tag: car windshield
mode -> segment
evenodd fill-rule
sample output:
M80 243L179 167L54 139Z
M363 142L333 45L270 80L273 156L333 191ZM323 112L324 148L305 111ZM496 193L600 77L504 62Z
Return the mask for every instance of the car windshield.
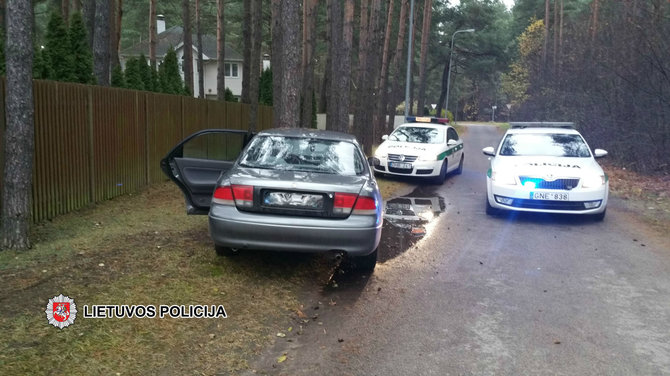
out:
M444 142L444 129L431 128L425 127L401 126L392 133L389 137L390 140L396 141L416 143L420 143L435 144Z
M343 175L360 175L365 171L363 159L355 144L349 142L308 138L276 136L257 136L252 142L240 161L240 166L247 167L293 171L304 171Z
M520 133L518 134L508 134L504 140L500 149L500 155L505 156L542 156L565 157L575 157L582 158L590 156L590 152L586 144L581 136L577 134L557 134L535 133Z

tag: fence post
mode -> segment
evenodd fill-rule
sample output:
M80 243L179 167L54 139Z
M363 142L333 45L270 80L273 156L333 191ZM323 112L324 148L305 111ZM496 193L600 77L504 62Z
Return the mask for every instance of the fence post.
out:
M96 195L95 178L95 170L94 166L95 162L94 149L94 126L93 103L93 98L92 87L88 87L88 101L87 106L88 116L89 156L89 203L94 203Z

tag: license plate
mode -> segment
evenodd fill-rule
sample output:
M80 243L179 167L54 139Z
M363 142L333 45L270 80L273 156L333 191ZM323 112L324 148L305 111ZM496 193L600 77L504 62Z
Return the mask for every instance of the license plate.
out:
M406 169L412 169L412 164L410 163L391 162L390 163L389 161L389 166L393 168Z
M323 209L323 195L319 194L313 194L294 192L287 192L275 191L273 192L267 192L264 197L263 202L265 206L294 208L311 209Z
M536 200L541 200L562 201L568 201L569 197L567 193L553 192L531 192L531 199Z

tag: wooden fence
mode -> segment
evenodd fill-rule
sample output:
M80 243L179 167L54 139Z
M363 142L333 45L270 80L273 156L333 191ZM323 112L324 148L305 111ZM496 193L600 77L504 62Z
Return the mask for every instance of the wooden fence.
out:
M147 185L166 180L158 164L169 150L186 136L196 131L211 128L247 129L250 105L131 90L50 81L34 80L35 122L35 151L32 200L32 218L35 223L117 196L134 192ZM2 166L5 127L4 104L5 89L4 80L0 80L0 166ZM272 107L260 106L257 130L270 129L272 122Z

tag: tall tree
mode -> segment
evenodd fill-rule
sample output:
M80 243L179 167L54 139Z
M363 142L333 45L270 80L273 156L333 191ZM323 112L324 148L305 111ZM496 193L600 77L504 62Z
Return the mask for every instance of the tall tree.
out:
M31 219L31 202L34 144L34 113L32 71L33 57L33 29L32 2L28 0L7 0L7 29L6 60L7 78L5 104L6 124L4 135L4 162L2 196L2 240L1 249L23 250L30 247L29 234L29 227Z
M120 64L119 57L121 30L123 11L123 0L109 0L110 12L110 19L109 23L110 27L110 63L112 67Z
M356 78L357 86L355 92L353 130L356 137L363 147L365 152L369 152L372 141L370 132L371 112L367 102L372 96L371 89L371 82L368 66L371 62L368 56L370 51L370 41L373 31L373 26L371 21L370 0L361 0L359 20L359 35L358 58L358 64L356 72Z
M110 58L109 54L110 38L109 31L110 13L109 0L96 0L95 13L95 31L93 44L94 60L94 70L98 85L109 86L110 82Z
M386 109L388 94L387 86L388 80L388 70L390 57L390 47L392 27L393 18L394 0L389 0L387 10L387 14L384 40L380 76L379 75L378 93L376 107L374 139L377 140L382 134L386 133Z
M301 123L303 128L308 128L312 127L313 109L312 103L314 100L314 56L316 45L316 38L315 34L316 24L316 9L318 4L318 0L303 0L303 38L302 42L303 46L302 65L303 76L302 99L303 97L302 106Z
M408 17L408 13L409 4L408 0L402 0L398 30L398 34L395 52L392 61L390 74L393 74L393 80L391 81L390 90L387 103L387 114L388 118L386 128L388 132L393 129L395 118L395 112L396 106L399 100L401 84L402 80L401 63L405 41L406 25Z
M301 79L300 62L301 64L301 45L299 40L300 30L299 12L300 6L300 1L280 1L280 11L281 19L279 22L281 29L280 46L282 57L279 71L273 68L273 76L280 76L280 86L281 90L273 91L274 95L274 103L279 105L279 111L278 116L274 120L276 125L284 127L299 127L299 115Z
M87 33L81 13L75 12L72 16L68 33L69 37L70 55L72 59L72 68L73 78L75 82L87 84L91 84L95 83L95 77L93 74L93 58L89 47L87 43Z
M157 21L156 0L150 0L149 3L149 57L151 68L155 70L157 68L156 61L157 34Z
M548 50L549 27L550 17L550 0L545 0L545 5L544 28L545 26L544 40L542 54L542 59L543 69L546 69Z
M193 50L191 26L190 7L190 0L182 0L182 12L183 34L183 67L184 79L186 87L191 95L194 91L193 72Z
M53 80L62 81L74 81L73 63L74 64L71 48L70 50L70 41L67 29L59 12L53 12L50 17L48 25L48 32L45 38L45 45L44 54L45 62L48 66L49 77L45 77Z
M225 24L224 0L217 0L217 100L221 101L225 101Z
M94 38L96 22L95 20L96 14L96 6L97 0L89 0L83 2L83 14L84 20L87 30L89 48L93 51L94 49Z
M198 54L197 63L198 79L199 91L198 96L201 98L205 98L204 89L204 80L203 57L202 30L201 26L200 5L200 0L195 0L196 14L196 22L197 44Z
M354 9L355 5L353 0L345 0L344 7L342 37L342 46L340 66L340 74L337 78L338 88L338 92L341 96L339 103L339 107L336 112L337 129L342 132L349 132L350 120L349 116L350 112L349 108L351 95L350 96L351 78L351 56L353 37Z
M262 0L252 0L251 9L252 16L251 35L252 44L250 54L250 60L249 64L250 68L248 72L249 80L249 100L250 104L249 119L249 130L253 132L257 130L257 125L259 97L259 85L261 62L262 32Z
M61 14L65 24L69 26L70 12L70 0L61 0Z
M419 82L418 105L418 110L421 115L425 104L426 76L426 67L428 55L428 46L430 38L432 15L432 0L425 0L423 12L423 20L421 39L421 41L419 71Z
M273 115L274 125L278 127L281 126L280 118L283 111L282 107L285 102L280 99L282 91L283 63L283 58L284 54L282 36L283 31L282 26L282 0L271 0L271 36L272 50L271 59L273 87Z
M326 30L324 43L327 49L324 71L321 84L321 90L319 102L319 112L323 113L327 111L329 100L330 102L331 80L330 78L332 71L331 67L333 50L332 52L331 26L330 28L332 16L331 1L326 0Z
M252 43L252 6L251 4L253 0L243 0L243 15L242 28L243 50L243 55L242 70L244 73L242 77L242 82L241 103L250 103L249 91L250 77L246 72L249 72L250 66Z

